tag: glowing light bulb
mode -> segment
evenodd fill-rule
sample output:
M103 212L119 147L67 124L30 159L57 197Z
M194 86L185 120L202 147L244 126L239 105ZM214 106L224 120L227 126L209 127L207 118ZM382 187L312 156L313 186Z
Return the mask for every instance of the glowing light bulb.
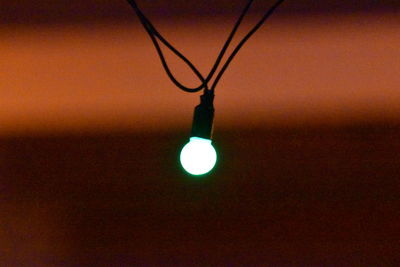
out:
M198 137L191 137L190 140L183 148L180 155L180 161L183 168L189 173L193 175L203 175L211 171L214 167L217 161L217 155L216 151L212 145L212 141L210 139L206 139Z

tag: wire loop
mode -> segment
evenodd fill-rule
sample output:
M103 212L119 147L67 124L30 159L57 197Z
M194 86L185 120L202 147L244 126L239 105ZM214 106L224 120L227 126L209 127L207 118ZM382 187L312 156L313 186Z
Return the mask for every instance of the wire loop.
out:
M135 0L127 0L138 16L141 23L144 27L152 41L160 58L162 65L171 81L180 89L186 92L193 93L202 90L214 92L216 87L232 61L244 45L251 37L266 21L285 0L279 0L268 10L260 21L249 32L240 42L229 57L219 72L210 89L208 85L216 72L221 62L239 27L254 1L255 0L249 0L247 4L242 12L228 38L220 52L209 74L205 78L190 60L189 60L163 37L157 30L146 16L142 13ZM157 40L158 39L160 41L176 55L188 65L201 82L200 86L194 87L188 87L179 82L175 77L169 67L162 50Z

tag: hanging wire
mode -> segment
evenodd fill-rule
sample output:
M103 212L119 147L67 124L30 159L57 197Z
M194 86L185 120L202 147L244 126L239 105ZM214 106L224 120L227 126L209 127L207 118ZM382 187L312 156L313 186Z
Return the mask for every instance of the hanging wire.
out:
M211 88L211 91L214 92L217 85L225 72L234 58L247 41L252 37L274 12L285 0L278 0L265 14L259 22L250 31L241 41L234 50L218 74Z
M183 91L192 93L202 90L214 92L217 85L230 64L239 51L250 38L265 22L284 1L285 0L279 0L267 11L263 17L257 24L242 40L237 46L229 57L227 61L223 66L212 85L211 90L209 89L208 84L214 75L220 64L223 58L241 23L248 12L254 0L249 0L241 14L217 58L215 63L212 69L206 78L204 78L197 68L181 53L164 38L157 30L146 16L142 13L135 0L127 0L138 16L141 23L144 27L151 39L156 49L167 75L174 84ZM170 69L160 46L156 38L157 38L182 60L187 64L200 80L203 83L197 87L191 88L185 86L176 79Z
M251 6L254 0L250 0L246 6L241 14L223 47L219 54L217 59L212 69L205 79L195 66L181 53L175 48L159 33L146 16L142 13L135 0L128 0L129 4L132 6L149 35L158 53L163 66L167 74L172 82L179 88L184 91L189 92L197 92L203 89L208 90L208 84L214 75L220 64L224 56L240 25ZM155 36L174 53L186 63L198 77L202 83L202 84L194 88L190 88L182 84L175 78L170 69L165 59L165 57L157 41L154 37Z
M140 20L150 37L155 47L160 58L162 64L167 74L170 79L177 87L186 92L192 93L197 92L205 88L208 90L208 86L207 83L202 75L192 63L182 54L172 46L168 43L167 47L171 49L174 53L186 63L198 77L202 81L202 85L197 88L189 88L180 83L175 77L172 73L170 69L163 53L154 33L153 32L146 20Z

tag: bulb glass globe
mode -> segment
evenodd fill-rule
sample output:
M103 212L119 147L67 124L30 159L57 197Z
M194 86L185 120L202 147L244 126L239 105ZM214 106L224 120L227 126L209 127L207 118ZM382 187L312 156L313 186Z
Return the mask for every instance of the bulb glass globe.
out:
M183 148L180 155L180 161L183 168L189 173L193 175L203 175L207 173L212 170L216 163L217 159L217 155L216 151L212 145L211 140L197 137L191 137L190 140Z

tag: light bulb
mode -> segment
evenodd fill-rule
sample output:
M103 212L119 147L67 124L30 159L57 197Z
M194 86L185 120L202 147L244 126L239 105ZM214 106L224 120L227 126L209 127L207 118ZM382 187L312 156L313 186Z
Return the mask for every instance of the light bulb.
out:
M216 151L212 145L212 140L198 137L191 137L190 140L183 148L180 155L180 161L182 166L189 174L196 175L203 175L211 171L214 167L216 163L217 159L217 155Z

